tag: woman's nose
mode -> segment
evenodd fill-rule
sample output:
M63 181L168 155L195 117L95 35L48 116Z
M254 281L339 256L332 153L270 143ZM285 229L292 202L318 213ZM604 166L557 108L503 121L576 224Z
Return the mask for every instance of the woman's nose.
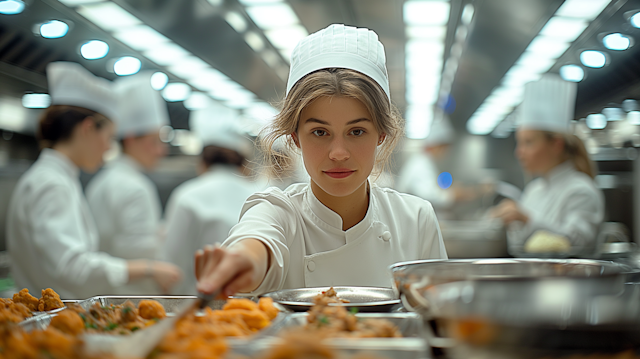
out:
M350 156L349 150L348 150L344 139L340 137L336 137L331 143L331 147L329 152L329 156L331 160L338 161L342 161L347 160Z

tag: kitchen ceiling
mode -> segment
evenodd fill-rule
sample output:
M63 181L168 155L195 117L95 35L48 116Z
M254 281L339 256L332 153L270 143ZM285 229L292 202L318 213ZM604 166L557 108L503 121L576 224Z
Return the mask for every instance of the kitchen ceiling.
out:
M114 56L134 55L142 59L142 69L158 69L162 68L122 43L72 9L55 0L27 0L24 12L18 15L0 15L0 94L19 97L26 91L47 91L44 70L48 62L62 60L77 61L99 76L113 79L118 77L106 69ZM457 105L450 117L458 131L465 131L466 122L496 86L558 8L563 4L564 0L452 0L443 59L448 57L462 10L467 3L475 5L475 13L451 88L451 94ZM287 62L283 56L276 57L277 65L270 66L225 19L225 14L233 10L249 19L244 6L236 0L113 0L119 6L256 95L259 99L274 103L284 94ZM288 0L290 5L307 31L312 33L333 23L372 28L377 32L386 49L392 99L403 111L406 107L405 48L406 40L402 0ZM579 85L576 115L581 117L591 112L598 112L610 102L618 103L627 98L640 98L640 45L628 50L611 54L609 66L596 70L587 70L587 77ZM640 40L640 31L627 23L623 14L640 9L639 0L615 0L558 61L551 71L556 71L562 63L577 63L578 50L586 48L603 48L597 36L607 32L624 32ZM71 28L67 35L58 39L45 39L33 34L33 25L55 18L69 21ZM90 39L101 39L110 44L109 57L98 60L85 60L78 53L80 45ZM187 128L188 110L179 102L169 104L173 126ZM279 53L264 37L256 25L249 21L249 30L261 35L268 49ZM180 80L170 74L170 81Z

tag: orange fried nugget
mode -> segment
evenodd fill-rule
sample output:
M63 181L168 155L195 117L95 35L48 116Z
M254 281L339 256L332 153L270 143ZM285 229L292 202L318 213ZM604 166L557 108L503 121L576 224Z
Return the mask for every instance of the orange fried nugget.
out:
M235 320L241 320L246 323L248 327L254 331L262 329L268 326L270 323L269 317L263 312L259 310L228 309L226 310L218 311L217 316L227 322L232 322Z
M24 287L20 292L13 295L13 303L21 303L25 305L30 311L38 311L38 306L39 300L30 294L28 289Z
M61 308L65 307L59 296L55 291L50 288L42 290L41 294L42 294L38 304L38 311L48 311Z
M79 357L79 350L81 350L81 344L80 340L73 336L64 333L54 328L50 327L43 331L37 330L27 334L30 345L34 348L38 348L40 352L44 352L49 354L48 357L55 358L72 358Z
M260 310L264 312L269 318L271 320L275 319L279 313L279 310L273 305L273 301L272 298L264 297L263 297L259 299L259 301L258 306Z
M2 308L4 309L0 309L0 324L5 323L18 323L22 321L23 319L22 317L18 315L14 312L6 308Z
M83 320L77 312L70 310L64 310L52 318L50 325L51 327L55 328L64 333L72 335L78 335L83 332L85 326Z
M223 306L222 310L240 309L245 310L259 310L259 308L258 304L248 299L229 299L225 305Z
M19 316L23 319L25 319L32 316L32 313L24 304L20 303L12 303L6 308L8 309Z
M164 307L158 302L154 300L141 300L138 305L138 311L140 316L145 319L162 319L166 317L166 313Z

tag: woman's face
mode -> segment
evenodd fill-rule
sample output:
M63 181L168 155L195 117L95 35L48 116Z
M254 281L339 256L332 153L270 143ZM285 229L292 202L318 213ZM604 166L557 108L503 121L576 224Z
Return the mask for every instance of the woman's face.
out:
M92 173L98 170L102 166L104 153L109 149L114 139L115 133L115 124L111 121L104 121L101 126L97 126L94 120L89 118L90 124L86 127L84 139L86 151L84 153L81 169L88 173Z
M302 111L297 132L293 134L294 139L301 150L305 167L312 181L323 191L330 196L341 197L347 196L353 193L364 184L374 167L376 155L376 148L384 137L376 131L372 118L366 107L359 100L346 97L330 97L324 96L315 100Z
M521 129L516 132L517 147L516 148L516 156L520 162L524 170L529 173L535 175L543 175L547 173L557 165L562 162L561 158L564 144L561 139L557 138L549 139L544 132L537 130L525 129Z

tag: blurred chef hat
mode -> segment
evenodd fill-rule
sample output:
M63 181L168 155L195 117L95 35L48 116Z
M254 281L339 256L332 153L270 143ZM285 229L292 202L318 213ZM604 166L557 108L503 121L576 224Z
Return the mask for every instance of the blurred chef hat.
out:
M118 121L120 118L118 108L118 100L111 81L95 76L90 72L78 63L68 62L53 62L47 65L47 76L52 105L65 105L81 107L100 113L113 121Z
M524 98L519 110L519 115L518 128L522 128L531 129L561 133L570 133L571 129L570 125L574 115L575 103L577 88L577 84L573 82L568 82L562 79L559 75L553 74L544 74L540 80L525 84Z
M233 150L247 158L251 157L253 144L238 124L239 114L234 110L222 105L216 104L207 108L191 112L189 121L191 131L193 131L202 143L203 148L207 146L215 146Z
M354 70L367 75L379 84L390 99L389 85L384 48L375 32L366 28L358 28L336 23L328 27L308 36L297 44L291 56L291 64L286 93L288 94L295 83L308 74L321 69L330 68L344 68Z
M449 144L453 142L454 136L454 130L449 120L445 116L440 118L434 119L431 123L431 128L429 133L427 137L423 140L423 145L427 147L431 147L439 145Z
M166 103L158 91L152 88L150 80L153 72L144 72L118 79L115 83L116 90L119 96L119 103L121 119L118 123L118 137L123 138L127 136L131 136L142 135L153 132L170 123Z

